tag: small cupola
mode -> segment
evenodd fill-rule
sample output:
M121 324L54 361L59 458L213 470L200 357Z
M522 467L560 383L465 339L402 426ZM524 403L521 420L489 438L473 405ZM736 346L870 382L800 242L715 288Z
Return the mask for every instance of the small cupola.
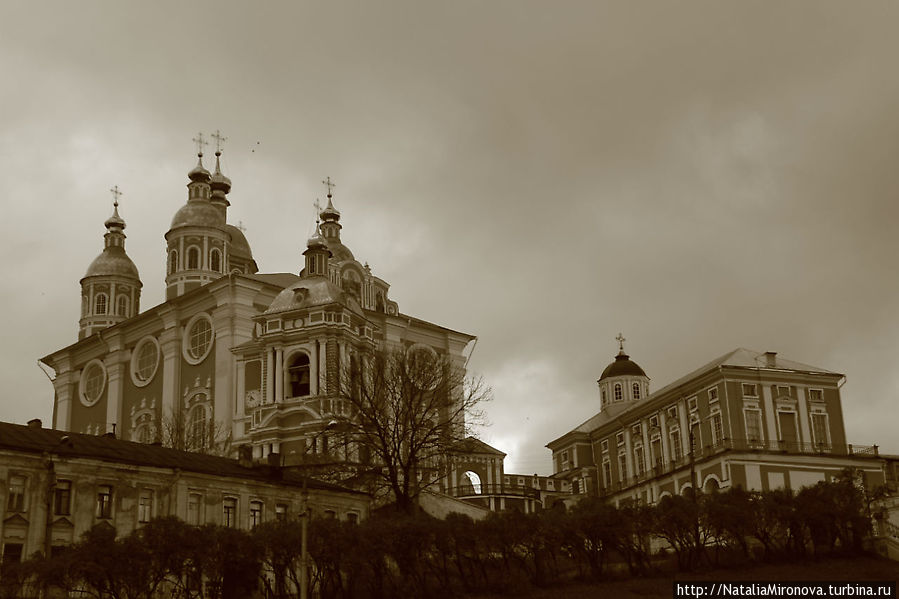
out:
M302 253L305 257L305 267L301 273L301 277L322 276L327 276L329 260L332 255L325 240L322 236L320 231L321 225L317 220L314 235L307 240L307 249Z
M630 359L629 355L624 350L623 344L626 340L620 333L616 338L619 344L619 351L613 362L606 366L597 382L600 390L601 407L618 402L644 399L649 393L649 378L641 367Z

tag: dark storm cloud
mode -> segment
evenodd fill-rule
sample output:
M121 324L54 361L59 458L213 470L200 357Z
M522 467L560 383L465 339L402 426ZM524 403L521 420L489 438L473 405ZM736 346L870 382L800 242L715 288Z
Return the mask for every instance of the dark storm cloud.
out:
M508 470L548 471L546 442L594 414L598 406L595 380L615 351L614 335L623 330L632 356L649 373L655 389L729 349L744 345L849 374L843 393L850 440L894 444L888 418L899 381L891 368L899 333L892 317L897 301L894 224L899 144L894 3L781 3L408 3L280 4L203 3L132 6L106 3L6 4L0 11L0 66L8 81L0 92L4 255L16 257L0 288L7 315L5 356L0 371L11 392L2 402L3 419L49 418L52 393L33 360L76 339L79 277L102 246L102 223L110 211L108 187L120 185L129 252L142 273L145 307L162 301L163 234L184 196L193 133L221 128L228 137L223 164L233 182L231 221L242 221L263 271L297 270L323 177L333 176L348 245L389 283L403 311L480 336L471 364L496 388L486 438L510 454Z

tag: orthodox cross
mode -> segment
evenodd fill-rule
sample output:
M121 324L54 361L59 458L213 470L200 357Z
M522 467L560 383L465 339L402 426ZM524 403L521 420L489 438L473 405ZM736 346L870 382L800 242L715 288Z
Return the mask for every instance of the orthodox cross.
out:
M336 185L332 183L329 176L325 178L327 179L322 181L323 184L327 186L328 190L327 198L328 196L329 200L332 196L331 191L333 187L336 187Z
M198 155L202 155L203 151L203 147L209 144L204 138L202 132L199 132L196 137L191 140L197 144L198 151Z
M316 215L317 215L322 211L322 207L319 199L317 197L313 205L316 211Z
M623 344L626 340L620 332L616 338L615 338L619 343L619 348L623 353Z
M210 137L214 139L216 144L216 153L221 153L222 144L229 139L221 135L219 130L216 130Z
M109 190L113 195L114 199L114 207L118 207L118 200L122 193L119 189L117 185L115 186Z

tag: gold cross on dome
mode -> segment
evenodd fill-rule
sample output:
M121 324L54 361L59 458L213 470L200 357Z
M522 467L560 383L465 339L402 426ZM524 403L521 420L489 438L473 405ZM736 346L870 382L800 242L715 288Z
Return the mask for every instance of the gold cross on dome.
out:
M615 339L619 342L619 347L620 351L623 351L623 344L626 340L620 332L619 333L618 335Z
M316 197L314 204L313 204L316 211L316 215L317 215L322 211L322 207L319 199L317 198Z
M203 147L209 144L204 138L202 132L199 132L196 137L191 140L197 144L198 152L201 155L203 152Z
M122 193L119 189L117 185L115 186L109 190L113 195L114 199L114 206L117 207L118 205L118 200Z
M332 188L337 186L335 184L331 182L329 175L326 179L321 182L328 187L328 193L327 195L330 199L332 195L331 192Z
M220 153L224 142L228 140L228 138L221 135L220 131L216 130L210 137L214 139L216 143L216 153Z

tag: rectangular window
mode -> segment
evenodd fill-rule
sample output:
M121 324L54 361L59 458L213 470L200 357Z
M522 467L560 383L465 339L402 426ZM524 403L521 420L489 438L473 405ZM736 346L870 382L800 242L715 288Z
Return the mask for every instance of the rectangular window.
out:
M552 480L548 480L547 483L547 490L553 491L555 488L554 481Z
M626 453L622 452L618 456L618 477L620 482L624 482L627 477L627 458Z
M826 413L816 412L811 413L812 427L812 432L816 448L827 448L830 444L829 436L828 417Z
M641 446L637 446L634 448L635 464L635 470L637 476L642 476L645 472L645 461L643 447Z
M695 452L699 452L703 448L700 423L698 417L691 418L690 427L691 438L689 440L691 445L690 450L691 454Z
M612 475L611 464L609 460L604 460L602 465L603 467L603 482L605 488L610 488L612 484Z
M22 476L12 475L9 479L9 489L7 505L7 511L12 512L25 512L25 493L26 479Z
M620 432L616 434L616 443L619 447L620 446L624 445L625 441L624 434L623 432Z
M657 436L652 439L650 446L652 466L655 468L661 467L663 462L661 438Z
M141 523L148 523L152 517L153 507L153 499L154 491L147 489L145 489L140 491L138 509L138 521Z
M110 519L112 516L112 487L108 485L102 485L98 486L97 499L96 517L100 519Z
M780 438L784 445L783 449L797 449L798 438L797 425L797 415L795 412L779 411L777 413L780 430Z
M327 519L336 519L337 515L335 511L334 510L326 509L328 510L324 510L324 517Z
M566 470L570 468L569 452L566 450L561 453L561 470Z
M187 516L187 522L192 525L196 526L201 524L201 519L200 515L202 498L200 494L196 493L191 493L188 495Z
M777 396L780 397L789 397L790 395L790 387L788 386L777 386Z
M54 491L54 514L59 515L70 515L71 489L71 481L65 480L57 480Z
M263 515L263 503L260 501L251 501L249 505L249 524L251 530L262 523Z
M761 413L759 410L747 409L744 412L747 439L752 443L759 443L763 440L761 420Z
M649 418L649 427L652 428L659 428L659 417L656 415L654 415Z
M275 515L276 519L280 521L284 521L287 519L288 509L286 504L276 504L275 509Z
M601 442L601 451L605 453L606 451L607 453L609 449L609 445L608 440L604 440L602 441Z
M742 393L744 397L758 397L757 385L755 384L742 383Z
M677 422L678 416L677 405L672 405L667 410L667 419Z
M690 412L697 410L697 398L698 397L695 396L688 398L687 402L688 408Z
M237 498L226 497L223 501L223 516L222 525L225 527L236 527Z
M683 455L681 439L679 429L674 429L669 432L670 445L671 459L674 461L679 461L682 459Z
M714 412L710 418L710 425L712 436L712 444L716 446L722 443L724 438L722 416L720 412Z
M817 402L824 402L823 389L809 389L808 392L809 396L808 397L810 401Z
M640 424L636 424L631 427L631 433L632 437L634 437L641 436L642 432L641 426Z
M711 404L717 402L719 398L718 397L718 389L717 387L713 387L708 390L708 396L710 405Z
M359 519L359 517L358 513L354 512L348 512L346 515L347 521L352 524L357 524Z

